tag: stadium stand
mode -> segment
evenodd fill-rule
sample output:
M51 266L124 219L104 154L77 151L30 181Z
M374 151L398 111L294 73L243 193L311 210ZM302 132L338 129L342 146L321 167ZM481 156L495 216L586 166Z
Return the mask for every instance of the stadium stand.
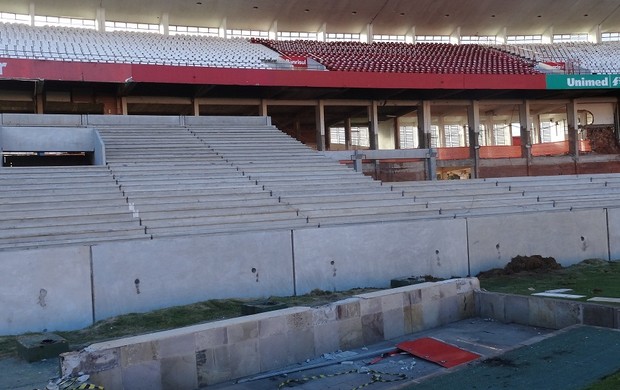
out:
M118 240L245 231L258 231L393 221L441 219L474 216L606 207L614 205L620 195L620 178L616 175L565 176L551 179L534 177L458 181L382 183L326 158L270 125L258 125L251 119L238 118L236 125L218 125L215 117L213 124L148 127L132 124L97 127L106 146L107 167L59 167L9 168L1 170L4 221L0 233L0 249Z
M118 186L106 167L32 167L1 169L0 180L0 207L3 217L0 221L0 250L12 250L28 248L101 242L134 239L148 239L144 228L133 215L120 191Z
M440 73L493 74L535 74L534 63L494 49L480 45L456 45L444 43L421 43L413 44L389 42L380 42L369 44L358 42L324 42L300 40L296 41L282 41L258 39L252 39L253 42L261 43L285 55L298 56L308 56L325 65L329 70L346 71L414 73Z
M567 73L604 74L618 73L620 58L620 42L606 42L600 43L578 42L562 42L550 44L533 44L509 45L495 46L509 53L516 54L529 61L533 61L544 64L551 64L548 71L554 70Z
M36 27L20 24L0 23L0 56L11 58L22 58L61 61L72 61L110 63L154 64L188 66L238 68L268 69L276 67L284 69L292 67L290 63L280 58L278 54L262 45L251 44L245 39L227 39L223 38L183 35L164 36L159 34L134 32L99 32L94 30L52 26Z

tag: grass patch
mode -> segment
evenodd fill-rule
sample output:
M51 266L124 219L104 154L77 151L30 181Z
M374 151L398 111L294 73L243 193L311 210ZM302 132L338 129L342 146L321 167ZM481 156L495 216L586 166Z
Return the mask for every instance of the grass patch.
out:
M578 300L584 301L594 296L620 298L620 261L610 262L602 260L586 260L572 266L555 270L547 270L543 272L527 271L506 275L480 276L480 283L482 288L488 291L513 294L526 295L553 289L566 288L573 289L570 293L586 296Z
M620 371L618 371L613 374L602 379L596 383L583 390L615 390L620 389Z
M78 350L91 344L103 341L176 328L241 316L241 309L243 304L249 300L231 299L225 300L213 300L187 305L157 310L146 313L134 313L123 315L100 321L89 327L76 331L54 332L67 340L72 350ZM267 300L284 303L288 306L305 306L316 307L361 293L378 290L372 288L360 289L362 288L339 292L333 292L321 290L314 290L310 294L294 297L271 297ZM16 336L0 337L0 357L11 357L17 356L17 349Z

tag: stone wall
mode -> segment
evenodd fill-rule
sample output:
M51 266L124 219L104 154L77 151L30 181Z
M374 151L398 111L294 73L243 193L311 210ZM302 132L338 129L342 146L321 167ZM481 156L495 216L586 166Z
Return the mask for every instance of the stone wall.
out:
M147 388L151 390L164 389L193 389L243 377L301 362L327 352L352 349L475 316L474 291L480 288L476 278L464 278L432 283L425 283L359 295L318 308L296 307L107 342L94 344L81 351L61 355L62 375L75 375L80 372L89 374L92 382L111 389Z

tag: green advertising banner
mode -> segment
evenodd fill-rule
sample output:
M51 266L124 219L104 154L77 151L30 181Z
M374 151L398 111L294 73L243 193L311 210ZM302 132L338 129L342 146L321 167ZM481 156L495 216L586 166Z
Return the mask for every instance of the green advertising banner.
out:
M554 75L546 75L546 85L547 89L616 89L620 89L620 75L616 74L608 75L591 74L575 75Z

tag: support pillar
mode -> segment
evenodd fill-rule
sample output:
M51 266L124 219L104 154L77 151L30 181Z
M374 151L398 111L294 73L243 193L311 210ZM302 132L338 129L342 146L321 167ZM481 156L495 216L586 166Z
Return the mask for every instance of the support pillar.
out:
M200 105L198 99L194 98L192 104L193 102L193 113L192 111L193 116L199 116L200 114Z
M470 153L470 157L473 161L472 178L477 178L480 176L479 173L479 136L480 123L479 110L479 101L472 101L468 108L468 130Z
M128 109L127 98L125 97L121 97L121 115L128 115Z
M577 108L574 99L571 99L566 107L567 117L568 132L569 150L569 155L572 156L576 163L579 159L579 152L578 119Z
M394 118L394 141L395 139L394 145L394 149L399 150L397 149L401 149L400 125L400 119L401 118L398 117Z
M315 107L316 117L316 147L318 151L325 151L325 106L324 101L320 100Z
M379 150L378 139L378 133L379 129L378 120L378 105L376 101L372 101L368 108L369 130L369 142L371 150Z
M268 108L267 101L263 99L261 99L259 109L259 116L268 116Z
M521 152L521 156L526 159L528 174L529 176L529 168L531 164L532 157L531 150L532 141L530 125L531 124L530 107L529 101L525 100L519 106L520 134Z
M351 124L351 117L344 119L345 144L345 148L346 150L350 150L352 149Z
M421 106L419 106L417 111L418 117L418 130L419 148L423 149L427 149L431 147L431 108L430 101L422 101Z

